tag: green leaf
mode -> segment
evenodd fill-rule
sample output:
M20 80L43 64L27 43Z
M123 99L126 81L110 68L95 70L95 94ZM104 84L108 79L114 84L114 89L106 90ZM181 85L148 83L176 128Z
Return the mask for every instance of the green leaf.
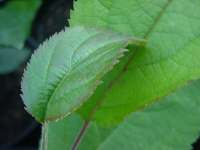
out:
M144 41L120 34L111 32L106 30L89 29L81 27L76 27L74 28L66 28L67 31L63 31L55 35L41 45L31 59L24 76L22 84L22 89L23 93L22 97L26 106L28 111L40 122L56 120L62 118L77 109L92 94L96 87L100 82L101 77L115 65L120 57L123 56L123 52L128 50L124 48L130 43L139 44Z
M0 45L9 46L20 49L22 48L25 40L30 31L31 26L33 18L38 7L40 3L40 0L25 0L21 1L17 0L11 0L13 1L9 1L5 6L5 7L0 8Z
M139 112L131 115L113 132L99 148L100 150L107 149L112 149L121 150L120 147L125 150L133 149L152 150L158 149L171 150L187 150L192 149L192 143L198 138L200 131L200 121L199 117L200 113L200 95L199 91L200 87L200 83L199 81L169 96L163 101L159 103L154 105L143 112Z
M149 43L143 48L138 48L122 59L112 72L105 77L104 82L97 90L97 91L83 107L80 111L86 118L92 115L94 120L103 125L111 125L120 121L127 115L132 112L142 108L160 98L168 94L187 83L190 80L194 80L200 78L200 29L200 0L126 0L80 0L75 3L70 22L71 26L78 25L101 27L110 28L113 30L147 39ZM94 114L94 107L96 112ZM96 108L99 104L98 109Z
M29 55L29 51L25 49L20 50L10 47L6 47L0 46L0 74L4 74L9 73L18 68L20 64L22 64L28 56Z
M200 91L199 93L200 85L200 81L197 81L188 86L165 98L164 100L152 105L148 108L143 111L138 112L130 114L125 120L116 127L111 129L109 128L103 128L94 122L92 122L87 130L84 135L78 148L78 150L113 150L111 149L120 150L180 150L187 150L192 149L191 143L195 141L198 136L200 132L200 121L199 117L200 113ZM74 143L73 139L78 135L79 128L83 123L82 119L75 114L74 114L68 118L68 117L61 121L49 124L48 133L48 150L53 150L60 149L58 150L70 149Z
M71 145L77 134L77 130L78 132L80 128L83 123L83 120L77 115L73 113L73 114L69 116L62 120L57 121L59 122L48 123L48 150L69 150L71 147ZM40 150L42 150L42 146L41 145L40 147ZM40 146L41 144L42 142L41 140L40 142Z

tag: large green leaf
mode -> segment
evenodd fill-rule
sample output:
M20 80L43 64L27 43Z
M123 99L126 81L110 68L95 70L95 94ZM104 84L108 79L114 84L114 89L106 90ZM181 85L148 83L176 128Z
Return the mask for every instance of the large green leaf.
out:
M194 80L200 77L200 13L200 0L126 0L79 0L75 3L70 22L71 26L80 25L110 28L113 30L148 39L148 43L144 49L137 49L136 52L132 52L120 61L121 63L109 74L104 79L105 83L100 86L97 91L84 106L81 110L81 112L85 117L92 116L98 122L104 125L109 125L121 121L124 116L143 107L168 94L177 88L182 86L190 80Z
M188 150L192 148L191 144L195 141L198 136L200 132L200 118L199 120L200 112L200 91L199 93L200 85L200 81L197 81L188 86L165 98L164 100L152 105L148 108L143 111L138 112L130 114L125 120L116 127L111 129L109 128L104 128L100 127L96 122L92 122L87 130L84 135L78 148L80 150L113 150L111 149L118 150ZM83 124L83 120L79 117L74 114L73 115L58 122L52 123L49 124L48 133L48 150L57 150L55 149L63 150L71 148L75 138L78 134L80 126Z
M5 74L10 72L14 70L19 67L20 64L23 63L29 54L29 51L25 49L21 50L16 49L11 47L4 47L0 46L0 74Z
M0 8L0 45L9 46L11 46L15 48L21 49L26 38L29 33L33 18L40 3L40 0L11 0L13 1L9 1L5 6Z
M66 28L67 31L63 31L55 35L41 45L31 59L30 63L28 66L23 79L22 86L23 95L22 96L28 110L37 120L41 122L59 119L69 114L80 106L92 94L96 87L100 82L100 78L116 64L121 56L123 56L123 52L127 51L126 46L129 44L139 44L144 41L127 36L105 30L90 29L81 27L74 28Z

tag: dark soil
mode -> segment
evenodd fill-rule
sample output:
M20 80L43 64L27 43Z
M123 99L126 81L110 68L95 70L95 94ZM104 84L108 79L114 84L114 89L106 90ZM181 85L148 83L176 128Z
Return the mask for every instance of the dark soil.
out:
M0 108L1 106L0 113L0 143L2 143L6 144L14 142L16 139L16 137L20 136L22 132L26 130L30 126L33 124L33 120L24 110L21 98L20 97L20 83L22 72L18 72L12 73L8 75L1 75L0 78L0 94Z
M41 132L39 124L35 122L33 118L24 110L24 106L20 97L20 84L23 70L25 65L23 64L18 70L12 73L5 75L0 75L0 137L0 150L35 150L37 149ZM43 4L38 11L33 22L31 35L28 37L25 45L34 51L41 42L56 32L61 31L67 24L68 26L67 18L69 18L69 11L72 6L73 0L43 0ZM200 150L200 138L194 145L194 150ZM8 0L0 0L0 7L6 5Z

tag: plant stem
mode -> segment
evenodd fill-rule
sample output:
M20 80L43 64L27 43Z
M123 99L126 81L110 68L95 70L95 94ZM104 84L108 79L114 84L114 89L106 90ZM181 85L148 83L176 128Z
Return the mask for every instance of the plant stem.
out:
M78 146L80 143L82 137L85 131L88 127L89 125L89 121L85 121L85 122L78 135L73 145L72 146L71 150L77 150Z
M41 146L41 150L48 150L48 123L46 122L45 121L42 127L42 137Z

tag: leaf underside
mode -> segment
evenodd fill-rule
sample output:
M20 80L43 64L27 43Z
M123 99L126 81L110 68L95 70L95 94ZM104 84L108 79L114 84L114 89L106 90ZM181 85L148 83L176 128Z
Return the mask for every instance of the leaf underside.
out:
M132 112L138 110L168 94L187 83L190 80L197 80L200 76L200 25L200 0L130 0L126 1L122 0L78 0L75 4L74 9L71 13L70 26L82 25L108 28L120 32L146 39L148 40L148 44L143 48L138 48L122 59L118 65L108 74L104 78L104 84L98 87L94 95L83 106L78 112L87 118L93 113L93 120L104 126L110 126L119 122L127 115ZM95 113L92 110L101 102L101 106L97 109Z
M193 143L198 136L200 131L199 125L200 121L199 117L200 111L199 104L200 106L200 81L196 81L188 86L165 98L164 100L152 105L148 108L145 108L144 111L130 114L125 120L116 127L112 128L103 127L99 126L96 122L91 122L91 123L80 144L78 147L78 150L109 150L113 149L120 150L131 150L129 149L138 150L187 150L192 149L191 143ZM48 150L53 150L60 149L58 150L70 149L84 121L83 121L78 114L74 114L62 120L54 123L50 123L48 129Z
M111 32L106 30L89 29L82 27L75 27L73 28L67 28L63 31L55 35L41 45L32 57L23 78L22 85L22 97L26 106L28 111L40 122L58 120L68 115L80 106L92 94L96 87L100 82L101 77L117 63L119 58L123 56L123 53L128 50L125 49L128 43L133 43L138 40L127 36Z

